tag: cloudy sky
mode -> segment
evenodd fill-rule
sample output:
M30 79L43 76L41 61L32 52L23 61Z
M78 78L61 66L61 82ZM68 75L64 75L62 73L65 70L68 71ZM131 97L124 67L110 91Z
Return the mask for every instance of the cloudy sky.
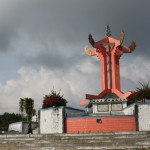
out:
M18 112L18 103L20 98L29 97L34 98L36 109L41 108L44 95L49 93L53 87L57 91L61 90L61 94L69 101L68 106L80 108L79 102L84 99L84 94L98 94L101 90L100 79L99 60L95 57L90 57L84 54L83 50L85 45L90 45L88 41L88 34L92 34L95 41L99 41L105 37L105 26L110 25L112 37L119 39L121 30L125 30L125 36L124 45L129 46L133 39L137 44L137 49L132 53L123 55L120 60L121 70L121 86L123 92L134 90L136 86L140 86L139 82L143 82L147 83L150 79L150 44L149 46L150 40L149 36L150 32L150 0L112 0L114 1L108 0L0 0L0 69L0 113L9 112Z

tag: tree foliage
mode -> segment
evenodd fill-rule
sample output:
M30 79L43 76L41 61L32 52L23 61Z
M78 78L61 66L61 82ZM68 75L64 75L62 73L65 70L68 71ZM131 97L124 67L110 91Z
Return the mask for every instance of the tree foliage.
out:
M150 90L149 81L147 84L143 83L140 83L141 87L136 87L135 91L132 92L132 93L128 98L129 101L139 101L143 102L141 101L145 102L145 99L150 100Z
M33 115L35 115L34 102L35 101L31 98L20 98L19 105L19 109L21 113L22 111L22 115L25 114L27 115L27 121L30 121Z
M22 98L20 98L19 105L19 111L23 113L24 111L24 99Z
M44 96L44 98L42 108L44 108L56 106L66 106L67 100L63 98L63 95L60 95L60 90L57 94L57 92L53 90L51 90L51 93L47 95Z
M0 130L8 130L9 124L12 123L21 121L22 117L20 114L9 113L5 112L4 114L0 115Z

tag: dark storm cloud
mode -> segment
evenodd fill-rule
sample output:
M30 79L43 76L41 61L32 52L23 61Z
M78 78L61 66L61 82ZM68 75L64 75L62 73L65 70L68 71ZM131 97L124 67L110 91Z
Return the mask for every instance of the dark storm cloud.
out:
M75 53L75 55L70 55L72 56L66 57L64 54L60 53L56 53L59 52L55 49L50 50L52 51L48 51L42 52L35 56L35 58L33 57L29 57L25 59L24 60L24 64L32 66L42 66L49 69L54 70L58 70L56 69L62 70L65 74L65 72L71 70L74 65L80 63L84 61L86 61L86 59L90 59L89 57L85 57L85 55L83 55L80 53ZM99 62L94 59L92 59L92 63L94 64L98 64Z
M57 66L61 64L63 68L66 64L63 62L66 58L65 54L70 53L70 58L67 58L67 60L74 60L73 58L78 56L82 50L80 46L89 45L87 38L89 33L92 33L93 37L96 41L104 37L105 33L105 25L110 24L112 32L112 36L118 39L120 35L120 31L124 28L126 35L125 40L125 44L128 46L131 42L133 40L137 42L137 49L135 53L135 56L139 55L145 57L150 54L149 47L149 38L150 28L149 9L150 1L146 0L144 1L129 0L125 1L121 0L84 0L80 1L70 0L36 0L28 1L30 0L22 1L17 0L11 1L12 0L7 0L4 2L0 1L0 3L5 3L5 7L3 11L5 15L1 15L0 32L0 50L12 50L11 45L15 40L20 38L20 33L25 32L32 43L42 45L49 43L43 51L43 52L35 54L34 57L24 58L27 63L29 59L30 64L35 64L36 61L47 66ZM70 46L70 49L65 50L65 45ZM26 47L26 51L28 51L29 44ZM76 51L71 47L76 47ZM47 49L50 50L48 54ZM63 50L65 53L62 53Z

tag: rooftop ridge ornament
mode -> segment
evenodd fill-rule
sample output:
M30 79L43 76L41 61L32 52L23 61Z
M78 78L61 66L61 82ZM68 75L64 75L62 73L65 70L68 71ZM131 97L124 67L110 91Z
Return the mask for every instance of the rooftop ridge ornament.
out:
M107 25L106 28L106 34L104 34L108 37L112 36L111 35L111 31L109 25Z

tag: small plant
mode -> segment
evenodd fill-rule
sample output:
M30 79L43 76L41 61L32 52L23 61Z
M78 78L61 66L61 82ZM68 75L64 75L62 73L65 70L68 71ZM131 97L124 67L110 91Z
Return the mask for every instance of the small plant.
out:
M55 89L51 90L51 93L47 95L44 96L44 98L42 108L44 108L56 106L66 106L67 100L63 98L63 95L60 95L60 90L58 93L55 91L53 90Z

